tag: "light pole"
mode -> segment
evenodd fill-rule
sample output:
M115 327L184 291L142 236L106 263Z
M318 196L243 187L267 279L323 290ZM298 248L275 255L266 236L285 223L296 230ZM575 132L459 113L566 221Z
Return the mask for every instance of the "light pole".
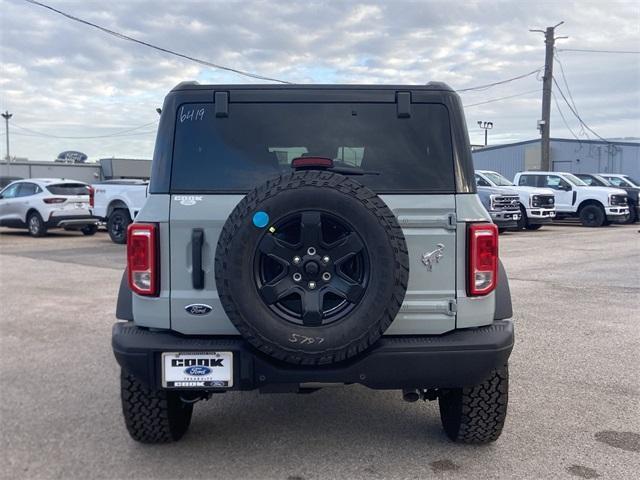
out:
M9 133L9 119L13 116L7 111L1 114L4 119L5 119L6 125L6 159L8 163L10 160L10 154Z
M480 128L484 129L485 133L484 134L484 146L487 146L488 132L488 130L493 128L493 122L487 122L479 121L477 122Z

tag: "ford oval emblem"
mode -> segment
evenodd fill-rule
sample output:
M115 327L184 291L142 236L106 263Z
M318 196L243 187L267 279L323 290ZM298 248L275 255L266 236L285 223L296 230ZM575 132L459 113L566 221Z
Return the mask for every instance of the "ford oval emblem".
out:
M193 366L186 368L184 371L185 374L193 376L203 376L208 375L212 372L211 368L204 366Z
M209 305L203 304L191 304L184 307L187 313L191 315L205 315L212 311L213 307Z

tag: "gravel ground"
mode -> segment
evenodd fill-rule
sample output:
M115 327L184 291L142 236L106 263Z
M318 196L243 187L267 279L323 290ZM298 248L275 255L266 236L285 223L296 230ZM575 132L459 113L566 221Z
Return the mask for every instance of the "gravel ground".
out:
M510 277L514 305L517 341L510 363L511 383L509 413L503 436L493 445L478 447L452 445L442 433L436 403L404 403L399 392L375 392L359 386L324 390L310 395L229 393L197 405L191 429L180 443L158 446L139 445L128 439L120 410L117 366L110 350L110 331L114 318L115 300L124 260L124 247L112 244L104 232L88 238L71 232L54 232L48 237L34 240L22 232L0 229L0 425L2 478L167 478L241 478L299 480L347 478L362 479L405 478L637 478L640 467L640 237L637 225L590 229L567 225L546 227L536 232L508 233L501 237L501 255Z

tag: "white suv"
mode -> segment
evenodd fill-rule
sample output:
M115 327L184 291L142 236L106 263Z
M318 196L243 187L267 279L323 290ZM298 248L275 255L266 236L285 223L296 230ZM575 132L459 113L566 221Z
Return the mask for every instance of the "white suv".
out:
M591 187L573 174L565 172L547 172L529 171L516 174L513 182L519 186L525 186L549 188L554 191L555 196L556 218L578 217L584 226L597 227L610 224L611 222L622 223L629 217L628 197L625 191L617 188L603 187Z
M90 197L93 193L92 187L85 183L71 180L59 179L26 179L11 183L0 192L0 226L16 228L27 228L32 236L44 236L49 228L60 228L81 230L84 235L93 235L97 230L97 219L90 214L89 207Z

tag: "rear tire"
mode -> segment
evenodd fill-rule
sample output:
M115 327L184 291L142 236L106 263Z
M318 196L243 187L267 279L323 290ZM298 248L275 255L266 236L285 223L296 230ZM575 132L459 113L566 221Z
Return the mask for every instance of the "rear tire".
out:
M41 216L38 212L32 212L28 217L27 221L27 225L30 235L34 237L41 237L45 236L47 232L47 228Z
M446 434L454 442L473 444L480 444L492 442L498 439L501 434L506 417L508 400L508 367L506 365L491 372L490 376L482 383L476 386L457 389L449 389L441 391L439 398L441 421Z
M128 211L121 209L115 209L109 217L107 223L107 229L112 242L119 244L126 244L127 240L127 227L132 221Z
M183 402L177 392L160 389L151 389L142 383L132 375L121 369L121 397L123 413L127 429L131 438L142 443L166 443L179 440L186 432L190 424L194 404Z
M90 236L94 235L97 231L98 229L97 225L88 225L83 227L82 226L81 232L86 236Z
M606 224L606 214L603 207L600 205L592 204L588 204L581 208L579 212L579 215L582 225L586 227L600 227Z

